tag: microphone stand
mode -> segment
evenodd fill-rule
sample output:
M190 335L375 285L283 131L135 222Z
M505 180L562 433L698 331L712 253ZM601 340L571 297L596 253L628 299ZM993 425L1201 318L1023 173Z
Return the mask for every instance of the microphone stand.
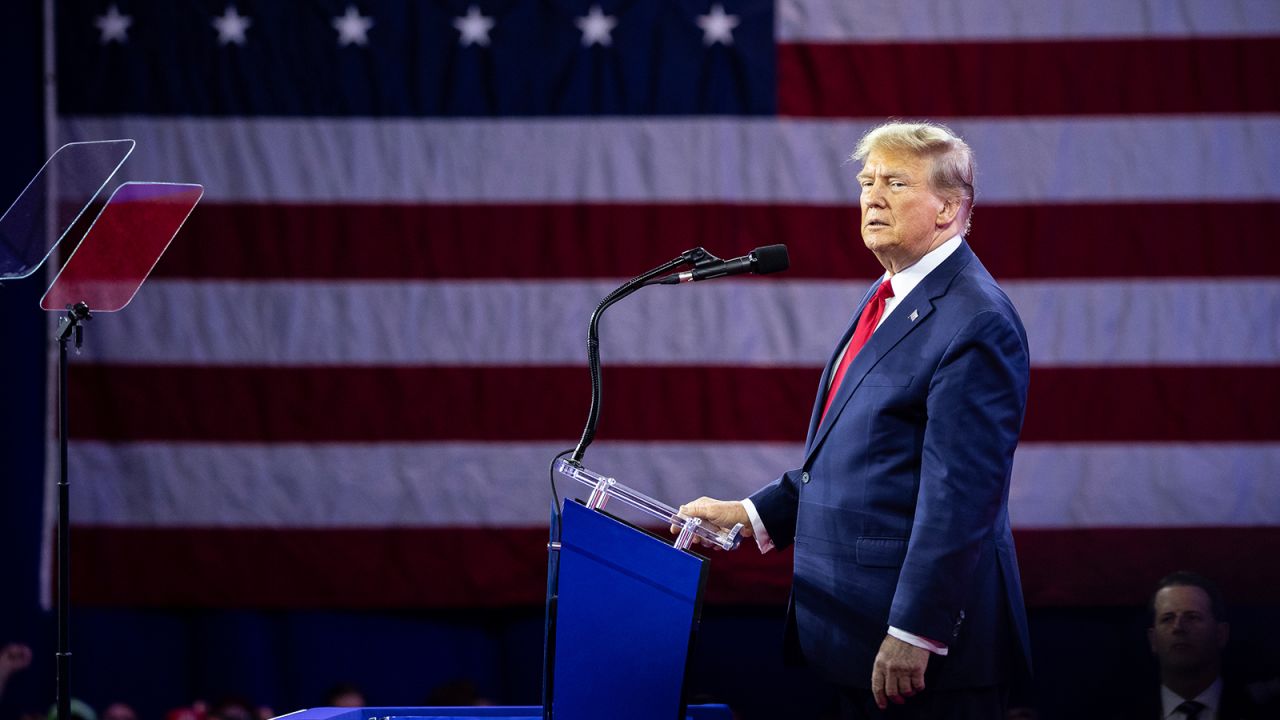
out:
M589 369L591 380L591 401L588 416L581 438L568 462L580 468L582 458L595 436L600 415L601 397L599 322L603 312L617 302L648 285L661 282L655 279L683 265L699 266L719 259L701 247L696 247L628 281L605 296L599 303L591 316L587 340ZM559 509L553 499L550 522L550 539L548 543L548 580L544 626L543 686L542 693L544 720L551 720L555 646L556 609L558 600L559 540ZM554 496L555 483L553 470L551 481Z

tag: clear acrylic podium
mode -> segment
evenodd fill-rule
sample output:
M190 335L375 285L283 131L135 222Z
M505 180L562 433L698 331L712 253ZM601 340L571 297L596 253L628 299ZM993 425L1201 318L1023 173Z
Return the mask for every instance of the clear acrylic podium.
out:
M553 658L548 667L549 709L552 720L580 720L605 717L621 720L681 719L689 712L684 696L686 669L701 614L701 601L707 575L707 559L687 551L694 538L728 549L735 548L741 537L742 526L725 530L679 514L676 510L612 479L592 472L569 461L559 461L556 472L591 487L585 503L566 500L561 515L558 580L555 590L553 637L548 638ZM612 498L654 520L679 529L674 543L601 511Z
M674 508L627 486L610 477L599 474L566 460L559 460L556 466L557 473L591 487L591 492L584 504L591 509L603 510L609 500L614 498L654 520L680 529L672 544L676 549L687 550L696 538L708 545L717 546L725 550L736 549L741 540L743 526L739 524L729 529L720 528L699 519L682 515Z

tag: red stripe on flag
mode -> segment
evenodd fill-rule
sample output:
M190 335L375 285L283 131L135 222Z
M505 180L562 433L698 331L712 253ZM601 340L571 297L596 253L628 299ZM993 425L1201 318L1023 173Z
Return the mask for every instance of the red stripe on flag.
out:
M1057 442L1255 442L1280 440L1280 380L1280 367L1111 367L1103 368L1033 368L1022 441Z
M155 270L156 277L206 279L540 279L631 277L699 244L726 258L779 241L789 245L792 267L782 278L869 279L884 271L859 240L857 206L688 204L510 205L300 205L206 204L199 206ZM1280 225L1280 203L1209 203L977 206L971 241L986 266L998 278L1086 278L1280 275L1280 246L1269 238L1272 229Z
M1272 561L1280 551L1280 527L1183 527L1038 530L1015 532L1023 588L1028 605L1046 606L1146 604L1158 579L1179 569L1197 570L1217 580L1234 603L1280 603L1280 565Z
M186 528L162 529L75 526L72 547L72 581L77 603L125 606L138 605L214 607L251 606L285 608L344 607L486 607L538 604L546 597L546 529L489 529L470 527L439 529L401 529L291 530Z
M522 441L571 439L579 435L589 397L588 375L584 367L232 367L76 365L70 373L71 431L75 439L232 442ZM1023 441L1059 442L1220 441L1280 441L1280 367L1103 367L1033 369ZM623 366L604 368L604 386L608 404L601 423L599 439L661 441L803 441L819 376L817 368L681 367ZM675 413L661 398L680 402Z
M105 606L268 607L293 608L342 607L486 607L542 604L545 591L547 531L539 528L351 529L344 530L160 529L76 526L73 547L73 586L77 604ZM1158 578L1176 569L1200 569L1215 577L1235 603L1280 603L1280 565L1262 560L1280 554L1280 528L1198 528L1047 530L1016 532L1024 593L1028 605L1143 605ZM730 604L779 604L785 601L790 579L791 552L762 556L749 547L733 553L712 553L707 601Z
M1280 37L1226 38L955 43L783 44L777 47L779 114L809 117L899 117L1081 115L1199 113L1262 113L1280 111L1280 83L1276 83L1273 69L1280 66Z
M585 367L563 366L508 367L457 366L451 367L226 367L98 365L71 368L71 435L78 439L288 442L340 442L458 440L511 442L576 438L580 434L589 400L589 377ZM813 369L678 367L605 367L603 379L608 406L627 412L604 412L598 439L689 439L798 441L803 436L820 371ZM653 398L680 399L679 414Z

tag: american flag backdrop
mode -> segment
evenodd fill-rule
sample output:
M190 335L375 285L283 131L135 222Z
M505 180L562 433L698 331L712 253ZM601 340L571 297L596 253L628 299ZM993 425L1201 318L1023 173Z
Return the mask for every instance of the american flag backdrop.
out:
M79 602L122 605L450 607L540 603L545 587L549 459L577 441L588 406L585 327L597 300L623 280L699 244L725 258L777 241L789 244L793 268L783 275L644 289L603 318L604 418L585 464L676 505L700 494L738 499L798 463L820 369L879 267L858 238L856 166L845 161L862 132L890 116L944 121L972 144L980 164L971 245L1017 304L1030 336L1033 365L1028 414L1016 460L1011 509L1029 604L1134 603L1161 574L1186 565L1219 577L1239 601L1280 601L1280 145L1280 3L1264 0L320 0L311 2L68 0L55 3L57 96L53 143L127 137L139 143L122 176L205 184L206 196L131 307L93 322L70 375L75 591ZM773 603L786 597L790 554L717 553L708 589L713 599Z

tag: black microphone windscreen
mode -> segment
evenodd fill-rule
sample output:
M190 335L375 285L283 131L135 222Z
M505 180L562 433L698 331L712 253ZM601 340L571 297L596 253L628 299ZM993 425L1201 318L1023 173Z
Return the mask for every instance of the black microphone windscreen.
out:
M757 274L766 274L783 271L789 269L789 256L787 248L783 243L757 248L752 253L756 259L753 270Z

